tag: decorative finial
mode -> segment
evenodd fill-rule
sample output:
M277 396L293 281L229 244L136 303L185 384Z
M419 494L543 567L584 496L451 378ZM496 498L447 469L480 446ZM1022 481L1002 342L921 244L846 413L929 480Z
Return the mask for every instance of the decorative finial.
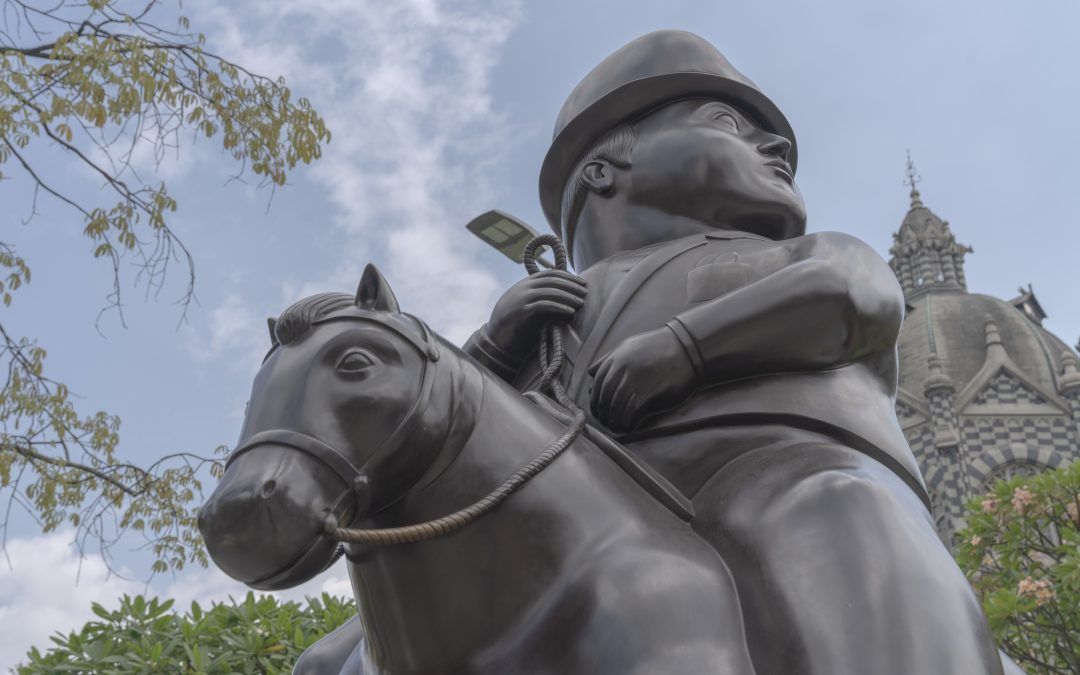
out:
M986 344L988 347L995 344L1000 345L1002 341L999 332L997 325L992 319L988 317L985 324Z
M1070 351L1066 351L1061 355L1062 367L1061 376L1059 382L1059 389L1062 394L1068 395L1075 391L1080 391L1080 363L1075 356Z
M910 198L911 196L911 208L922 207L921 196L916 186L918 182L921 182L921 175L918 174L910 154L910 150L907 150L906 177L903 184L911 186Z
M924 382L924 389L925 393L930 394L931 392L943 389L954 389L951 379L944 373L943 366L938 355L933 353L927 358L927 363L929 372L928 376Z

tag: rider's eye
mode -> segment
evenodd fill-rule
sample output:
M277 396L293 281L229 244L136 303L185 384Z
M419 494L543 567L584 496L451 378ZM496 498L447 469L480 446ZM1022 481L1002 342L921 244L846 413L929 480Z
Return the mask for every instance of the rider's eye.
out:
M340 360L337 367L338 372L351 373L357 373L375 364L374 361L370 355L366 352L361 350L353 350L346 353Z
M722 122L737 130L740 128L737 120L731 113L721 112L713 116L714 120Z

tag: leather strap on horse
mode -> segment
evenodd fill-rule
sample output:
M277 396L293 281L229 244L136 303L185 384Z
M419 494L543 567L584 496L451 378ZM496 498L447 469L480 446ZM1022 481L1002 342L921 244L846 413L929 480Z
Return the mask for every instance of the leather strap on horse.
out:
M328 516L324 528L327 535L339 541L357 544L380 545L420 542L456 531L490 511L514 493L553 462L578 438L585 426L586 414L571 400L559 378L564 359L562 325L552 321L541 332L539 353L542 376L540 391L550 395L573 415L573 420L565 432L532 461L514 473L485 497L471 505L441 518L409 526L372 529L341 528L332 514ZM540 246L551 246L555 256L555 268L566 271L567 267L567 255L561 240L552 233L535 237L525 248L523 262L530 275L537 273L536 252Z

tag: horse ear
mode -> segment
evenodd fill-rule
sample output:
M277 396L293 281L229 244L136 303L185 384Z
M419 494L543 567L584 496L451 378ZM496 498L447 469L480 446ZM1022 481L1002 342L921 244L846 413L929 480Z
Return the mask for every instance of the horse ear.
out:
M279 346L279 341L276 335L276 324L277 322L275 318L269 317L267 321L272 346Z
M357 291L355 301L356 305L364 309L399 313L400 309L396 298L388 283L376 267L369 263L365 268Z

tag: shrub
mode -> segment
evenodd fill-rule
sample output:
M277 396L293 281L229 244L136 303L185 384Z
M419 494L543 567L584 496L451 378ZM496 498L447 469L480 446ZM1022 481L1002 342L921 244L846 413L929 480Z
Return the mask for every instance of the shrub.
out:
M997 483L991 493L968 503L967 528L959 536L957 559L979 596L999 645L1031 673L1080 673L1080 461L1069 466L1034 476L1023 476Z
M323 594L321 599L307 598L305 606L295 602L282 602L271 596L256 596L249 592L243 601L214 604L206 611L195 602L183 616L171 611L174 601L124 596L116 610L110 611L95 602L92 609L101 620L88 623L79 631L53 637L54 647L43 653L35 647L27 655L28 663L16 667L19 675L63 673L123 674L132 673L206 674L231 673L288 674L302 651L356 614L354 601Z

